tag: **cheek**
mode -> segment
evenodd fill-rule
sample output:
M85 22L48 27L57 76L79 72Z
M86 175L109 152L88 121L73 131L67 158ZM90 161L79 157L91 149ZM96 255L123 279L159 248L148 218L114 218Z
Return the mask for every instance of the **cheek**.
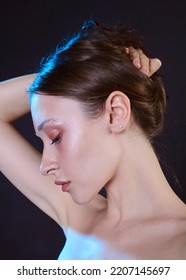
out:
M77 178L81 178L82 182L85 182L93 187L102 188L112 177L115 173L118 165L119 155L119 151L115 145L109 141L104 141L101 139L96 138L85 142L74 154L72 162L73 170L72 169L73 174L77 176Z
M57 160L61 167L63 172L67 172L70 173L65 175L71 175L69 174L73 172L73 170L76 170L79 165L79 163L82 158L84 154L84 150L83 143L76 135L73 135L73 133L65 132L62 137L61 142L57 147Z
M102 133L102 132L98 134L98 131L94 129L87 128L89 129L76 129L64 133L61 144L59 145L58 152L59 159L63 172L64 170L65 175L69 177L73 180L77 181L91 185L99 185L100 187L107 182L114 173L117 165L118 159L118 155L117 146L113 140L108 136Z
M91 151L91 144L94 140L89 131L90 129L91 128L87 129L87 127L81 127L81 125L74 124L72 123L70 127L66 130L63 132L61 144L59 146L59 150L62 160L66 160L70 161L79 160L84 157L87 153Z

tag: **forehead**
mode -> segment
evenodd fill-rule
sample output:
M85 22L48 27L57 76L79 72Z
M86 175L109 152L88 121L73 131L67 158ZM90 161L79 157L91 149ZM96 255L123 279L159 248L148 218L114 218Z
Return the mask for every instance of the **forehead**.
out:
M46 119L62 119L60 120L70 119L73 117L79 118L82 117L82 112L80 108L80 105L78 101L66 98L59 96L51 96L45 95L33 94L30 101L31 110L31 114L34 122L38 125Z
M77 112L80 108L80 106L78 101L63 97L59 96L43 95L37 94L33 94L30 101L31 112L39 111L44 113L48 113L57 111L59 110L63 112L69 112L70 107L72 109L70 110L75 109Z

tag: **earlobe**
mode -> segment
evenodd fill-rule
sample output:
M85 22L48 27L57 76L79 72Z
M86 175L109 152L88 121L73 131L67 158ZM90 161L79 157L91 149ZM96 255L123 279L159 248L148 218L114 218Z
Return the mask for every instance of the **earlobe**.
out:
M109 96L106 101L106 111L108 115L108 122L110 130L115 133L121 133L126 127L129 121L131 113L131 107L129 98L122 92L118 91L113 91Z

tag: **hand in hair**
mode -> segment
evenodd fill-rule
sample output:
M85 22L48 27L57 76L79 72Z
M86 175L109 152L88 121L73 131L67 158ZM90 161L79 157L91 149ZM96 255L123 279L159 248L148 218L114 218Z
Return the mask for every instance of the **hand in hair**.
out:
M125 51L129 56L130 54L131 60L132 58L133 63L139 70L145 74L150 77L151 76L157 71L158 71L162 64L160 60L156 58L150 58L145 55L142 50L133 48L134 47L127 47L126 46Z

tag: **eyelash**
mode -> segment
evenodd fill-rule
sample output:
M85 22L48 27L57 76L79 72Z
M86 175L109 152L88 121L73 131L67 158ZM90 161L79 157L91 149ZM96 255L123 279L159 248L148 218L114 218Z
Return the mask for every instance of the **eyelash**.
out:
M58 143L60 143L61 139L61 134L58 134L57 137L52 140L50 144L52 145Z

